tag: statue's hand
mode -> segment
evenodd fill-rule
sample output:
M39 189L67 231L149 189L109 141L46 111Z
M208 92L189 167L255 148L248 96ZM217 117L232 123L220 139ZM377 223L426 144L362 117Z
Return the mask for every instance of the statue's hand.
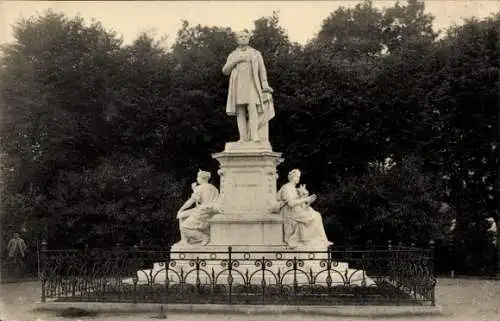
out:
M191 184L191 185L193 192L198 185L197 182L195 182Z
M262 90L264 90L262 91L268 93L272 93L274 92L272 88L267 85L264 85Z
M309 196L309 193L305 187L305 186L303 183L298 189L299 194L301 197L305 197Z
M314 202L317 198L317 195L315 194L312 195L308 197L308 202L310 203Z

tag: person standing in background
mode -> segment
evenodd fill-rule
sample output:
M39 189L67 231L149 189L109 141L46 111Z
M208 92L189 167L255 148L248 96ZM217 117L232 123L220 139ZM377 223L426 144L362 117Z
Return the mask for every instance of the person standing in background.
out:
M11 240L7 243L8 258L10 269L10 276L17 278L20 277L24 266L24 260L26 253L27 247L25 241L20 237L19 233L16 232Z

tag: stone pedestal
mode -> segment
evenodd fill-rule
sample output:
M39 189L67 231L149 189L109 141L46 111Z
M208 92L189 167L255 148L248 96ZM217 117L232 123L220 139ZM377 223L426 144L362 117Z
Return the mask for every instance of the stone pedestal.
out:
M273 152L269 143L265 144L259 144L252 142L226 143L225 151L212 155L219 163L221 213L213 217L210 222L210 230L211 240L209 245L220 245L226 247L232 245L267 246L283 246L283 219L279 214L272 211L276 206L277 185L276 187L277 173L276 167L282 162L281 153Z

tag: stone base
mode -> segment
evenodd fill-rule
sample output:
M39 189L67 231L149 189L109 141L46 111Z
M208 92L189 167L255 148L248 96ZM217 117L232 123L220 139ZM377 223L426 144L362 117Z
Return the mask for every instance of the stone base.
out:
M279 260L292 260L295 258L298 260L328 260L328 255L327 248L307 249L296 249L292 250L288 249L286 245L231 245L231 257L233 260L246 261L253 261L262 259L263 255L267 259L274 261ZM220 260L229 258L229 245L193 245L178 243L172 246L170 257L173 260L194 260L197 258L207 260Z
M209 245L224 246L226 251L228 245L267 246L284 246L283 237L283 220L280 215L275 214L257 215L247 215L243 216L224 213L214 216L210 221L210 241Z
M261 266L261 261L255 260L237 261L237 267L233 267L231 274L234 286L246 284L262 285L263 280L267 285L278 284L280 279L282 285L291 285L296 282L298 286L310 284L310 275L313 274L314 284L321 285L327 285L330 280L332 286L345 285L347 281L349 285L366 286L374 286L375 282L362 271L347 268L348 264L344 262L339 262L329 270L318 261L312 262L305 262L294 271L292 261L272 261L271 266L265 261L266 266L263 270ZM212 280L216 284L228 285L229 272L227 266L222 266L220 261L206 260L197 271L195 262L182 261L181 263L176 262L175 266L170 266L168 277L169 284L180 284L182 278L185 284L212 284ZM138 284L165 284L167 279L165 267L165 263L155 263L153 269L142 270L137 272ZM133 279L124 279L122 283L133 284Z
M272 147L269 141L262 142L258 142L248 141L240 142L236 141L238 142L229 142L225 144L225 148L224 152L253 152L268 151L272 151Z
M313 276L315 284L327 285L329 278L332 285L344 285L347 281L351 284L370 286L376 284L361 270L349 269L347 262L333 262L329 273L327 268L328 254L324 248L321 252L305 252L299 253L287 250L285 246L252 246L236 245L231 248L232 276L234 285L249 283L260 285L264 279L266 284L278 284L280 279L282 284L289 285L296 282L300 285L309 284L311 275ZM168 282L173 284L178 283L183 279L185 283L192 284L199 282L203 284L227 284L229 274L228 267L229 255L228 246L218 245L197 246L181 244L175 244L171 249L171 260L169 264ZM153 283L164 284L167 278L165 262L158 262L153 264L153 269L137 271L138 283ZM124 283L132 283L133 279L126 279Z

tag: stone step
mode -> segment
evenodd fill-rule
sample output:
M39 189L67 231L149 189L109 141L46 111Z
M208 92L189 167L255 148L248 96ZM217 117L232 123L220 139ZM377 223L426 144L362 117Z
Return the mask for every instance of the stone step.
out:
M305 270L309 271L309 267L313 269L313 271L323 269L327 269L326 261L303 261L305 267L298 267L298 269ZM251 271L260 269L256 266L256 262L260 263L259 261L253 260L243 260L238 262L237 270L243 271L247 269ZM212 267L214 270L218 270L222 268L221 261L219 260L204 260L205 265L206 266L202 268L206 270L211 270ZM279 267L282 272L288 270L293 269L293 265L287 266L287 261L283 260L278 261L272 261L272 267ZM177 261L175 266L170 265L170 269L179 270L181 265L183 267L184 271L196 269L195 265L191 266L189 265L189 261L183 261L182 264L177 263ZM347 270L349 266L347 262L332 262L331 270L343 271ZM153 265L153 271L157 272L161 270L165 270L165 263L161 262L155 262Z
M375 286L375 282L361 270L348 269L343 271L331 270L329 275L332 286L347 284L361 286ZM150 270L142 270L137 272L138 284L148 284L152 279L154 284L164 284L166 281L166 275L165 270L157 272ZM249 274L251 284L261 285L263 278L267 284L276 284L276 275L268 271L264 271L264 277L262 277L262 271L256 270ZM298 271L294 277L294 270L290 270L284 277L281 273L282 284L293 284L295 279L299 285L309 284L309 279L307 275ZM185 283L190 284L196 284L197 278L201 284L210 284L212 278L201 271L197 276L195 271L185 276ZM327 271L318 274L319 271L314 271L313 275L315 279L313 284L327 285L328 277ZM227 284L228 271L216 271L217 284ZM245 276L235 271L232 271L233 285L244 284ZM169 272L169 284L174 284L179 283L179 274L172 271ZM122 283L133 284L133 278L123 279Z

